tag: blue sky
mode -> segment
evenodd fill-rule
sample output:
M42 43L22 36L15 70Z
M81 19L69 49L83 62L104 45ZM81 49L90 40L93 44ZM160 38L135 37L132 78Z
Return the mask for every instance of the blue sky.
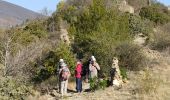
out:
M43 8L46 8L51 11L55 11L56 9L56 5L59 4L57 3L61 1L59 0L3 0L17 5L18 5L31 10L36 12L40 12Z
M11 3L19 5L28 9L32 10L36 12L40 12L42 9L46 7L48 10L55 11L56 10L56 6L60 0L3 0L6 1L11 2ZM166 5L170 5L170 0L157 0L165 4Z
M169 4L170 6L170 0L158 0L158 1L163 3L168 6Z

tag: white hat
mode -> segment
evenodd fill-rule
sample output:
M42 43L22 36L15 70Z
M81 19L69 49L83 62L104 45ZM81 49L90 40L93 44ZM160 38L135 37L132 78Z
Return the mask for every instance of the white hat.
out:
M96 58L93 56L91 56L91 60L94 61L96 61Z
M61 63L65 61L62 59L59 60L60 64Z

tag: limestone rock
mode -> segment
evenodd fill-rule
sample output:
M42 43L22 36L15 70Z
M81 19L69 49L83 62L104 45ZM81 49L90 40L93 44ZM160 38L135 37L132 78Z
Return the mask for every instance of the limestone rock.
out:
M134 13L134 8L132 6L128 5L126 1L124 0L122 0L119 5L118 8L120 11L125 12Z

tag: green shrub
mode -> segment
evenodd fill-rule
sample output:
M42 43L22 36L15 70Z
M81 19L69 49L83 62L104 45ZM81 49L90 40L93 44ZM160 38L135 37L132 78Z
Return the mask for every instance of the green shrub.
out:
M141 49L142 48L137 45L130 43L123 43L121 44L118 46L117 46L115 54L119 59L120 61L119 65L122 66L123 66L129 70L135 70L133 71L143 69L145 65L144 66L146 59L144 55L141 50Z
M101 80L96 77L94 78L90 78L90 87L91 91L94 91L100 89L105 89L107 85L107 80L103 79L104 80Z
M32 90L30 86L27 86L21 83L19 83L11 77L1 77L0 80L0 99L3 100L22 100L27 96L31 94L31 90Z
M36 19L38 20L31 21L28 23L27 24L23 30L31 32L29 33L32 34L40 38L47 36L47 28L48 27L44 26L48 24L44 21L46 20Z
M120 67L120 71L121 73L122 79L127 79L128 78L127 73L127 69L124 67Z
M35 62L32 64L34 67L35 68L33 73L34 73L35 76L33 76L33 81L36 83L40 83L46 80L52 76L52 75L56 75L56 71L57 67L56 63L59 61L56 61L56 56L54 52L52 51L49 52L43 56L46 56L42 59L37 59L37 62Z
M51 51L44 55L44 58L42 59L37 60L37 63L36 61L34 65L35 69L34 72L35 76L33 77L33 81L36 83L40 83L47 80L52 76L57 75L57 69L59 62L58 64L59 59L64 59L64 60L68 66L73 76L75 68L76 60L72 52L70 47L66 44L64 43L60 43L57 48L53 51Z
M165 13L164 10L160 8L160 7L156 5L151 5L153 6L144 7L142 8L139 14L142 18L146 18L156 23L157 24L164 24L169 22L170 21L170 17L168 13L167 15L166 11Z
M62 58L63 60L64 58L64 60L68 66L72 74L74 74L74 72L76 64L76 60L74 55L71 49L67 44L63 43L59 44L59 47L55 50L56 60L56 61L60 61L58 60Z
M147 36L149 36L149 32L150 33L152 28L150 22L150 21L143 19L140 18L142 17L135 15L130 15L129 18L129 24L130 32L133 36L138 34L142 33Z

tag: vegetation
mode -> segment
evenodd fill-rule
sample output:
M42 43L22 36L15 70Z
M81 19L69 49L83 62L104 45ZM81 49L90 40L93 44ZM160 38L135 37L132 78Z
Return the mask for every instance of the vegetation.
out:
M106 87L107 85L108 87L107 80L103 79L105 80L100 80L96 77L92 79L91 77L90 82L90 87L91 91L94 91L100 89L105 89Z
M116 48L117 53L116 51L116 56L119 58L120 62L120 66L127 68L127 69L135 71L136 70L140 70L146 67L144 67L145 65L145 61L146 59L142 52L140 47L137 45L136 45L129 43L124 43L120 45Z
M120 64L119 62L122 77L125 79L128 77L127 74L128 71L139 71L144 69L145 67L146 58L142 52L140 46L133 44L134 35L135 36L141 33L143 34L152 40L150 43L153 49L159 50L163 50L170 46L170 37L168 32L161 32L155 33L152 31L154 22L156 27L156 25L165 24L164 28L168 31L169 27L167 23L170 21L170 13L165 6L157 3L152 4L151 6L147 6L147 0L140 0L142 3L139 8L136 8L137 10L141 8L139 15L120 12L114 5L116 1L114 0L85 0L81 1L77 0L68 0L64 2L62 1L57 7L57 11L52 14L53 15L45 19L39 19L27 22L24 26L19 26L6 31L0 31L3 34L0 34L0 62L2 66L0 73L1 78L0 87L1 92L0 97L8 99L23 99L27 95L31 93L29 89L25 83L38 86L38 87L42 88L45 86L56 86L52 83L56 83L59 81L55 79L56 75L56 70L58 66L58 62L60 58L63 58L70 69L73 77L76 61L77 58L83 60L83 63L87 63L88 60L91 55L95 56L101 68L99 72L99 77L102 78L108 77L110 68L112 63L112 58L115 56L119 58ZM60 41L59 37L60 35L60 29L64 21L65 27L68 30L71 41L70 46ZM99 80L96 78L90 80L90 87L93 91L100 88L104 89L107 85L107 80ZM151 86L152 81L149 76L144 78L144 81L149 81L150 83L145 87L143 86L144 91L148 92L153 88L149 86ZM127 1L132 5L132 0ZM84 64L86 68L89 65ZM20 80L18 83L16 79Z
M161 3L157 3L150 6L144 7L143 7L140 12L139 15L143 18L149 19L150 20L156 23L157 24L165 24L169 22L170 20L170 15L169 17L170 11L169 13L168 8L163 5L159 4Z
M20 84L22 83L16 82L18 81L11 78L13 77L1 77L0 80L0 99L5 100L13 99L22 100L29 94L31 94L31 92L32 88L28 85Z
M141 33L145 35L146 36L151 37L149 36L152 31L152 25L150 21L145 19L143 19L139 16L135 15L130 15L129 18L129 22L130 26L129 24L130 32L131 34L135 36L136 35Z
M87 58L91 55L92 55L96 56L97 60L99 63L101 67L103 72L106 73L110 67L112 59L114 55L114 52L115 46L123 41L129 41L131 40L131 36L129 33L129 14L123 13L119 13L117 9L113 7L109 8L107 8L105 4L108 3L103 0L93 0L92 4L85 7L79 8L82 10L77 9L77 6L71 5L59 10L64 20L66 20L70 26L69 29L70 34L74 34L74 40L73 49L75 53L76 53L78 58ZM69 17L67 17L68 15L69 13Z
M168 24L166 25L165 25L157 29L157 32L154 32L153 36L152 39L153 37L152 41L150 41L151 48L155 50L163 51L170 47L170 35L168 30L167 32L168 28L166 28L170 25ZM162 30L164 31L159 31Z

